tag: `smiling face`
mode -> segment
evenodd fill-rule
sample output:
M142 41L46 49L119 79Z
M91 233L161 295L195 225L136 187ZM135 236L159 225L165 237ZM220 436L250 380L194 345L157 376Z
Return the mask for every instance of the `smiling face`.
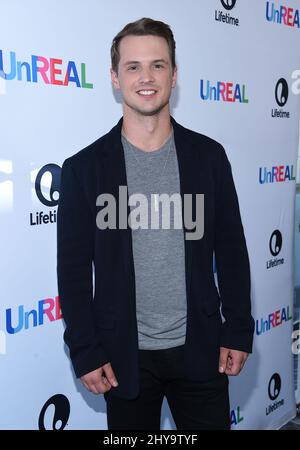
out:
M120 89L123 97L124 114L133 112L140 115L147 116L151 116L156 115L165 110L169 111L169 101L172 89L176 85L177 70L172 68L168 45L165 39L157 36L148 35L146 36L138 36L130 35L123 38L120 42L119 49L120 59L117 73L111 69L111 76L113 85L116 89Z

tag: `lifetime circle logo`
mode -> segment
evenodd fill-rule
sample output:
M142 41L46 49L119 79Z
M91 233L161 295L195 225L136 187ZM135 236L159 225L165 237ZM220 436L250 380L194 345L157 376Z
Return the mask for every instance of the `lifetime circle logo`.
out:
M281 107L283 107L287 102L289 94L289 89L287 81L283 78L280 78L277 83L275 89L275 96L277 104Z
M231 10L235 7L236 1L237 0L221 0L221 2L223 6L226 10Z
M268 415L272 413L277 409L284 405L284 398L277 400L281 391L282 382L281 379L280 375L278 373L274 373L270 379L268 385L268 394L270 399L273 403L269 405L266 409L266 415Z
M41 203L49 207L54 207L58 205L59 197L60 184L61 174L61 167L52 163L48 164L41 168L37 175L35 183L35 188L36 194ZM43 179L45 181L43 184Z
M270 237L269 246L270 251L273 256L277 256L280 252L282 247L282 235L280 231L279 230L275 230Z
M52 430L63 430L67 425L70 414L70 403L67 397L61 394L56 394L49 399L44 405L40 413L38 423L39 430L44 430L48 429L46 422L46 414L49 407L54 407L54 413L52 423Z
M283 240L281 232L277 229L277 230L273 231L269 241L269 250L273 257L266 262L266 267L267 269L271 269L280 265L284 264L284 258L282 257L277 258L277 255L281 252L283 243Z
M223 24L227 24L231 25L238 26L240 25L238 17L234 17L230 15L231 10L235 7L236 3L236 0L221 0L221 3L223 7L226 11L226 13L225 14L223 10L215 10L215 21L216 21Z
M276 400L278 397L280 393L281 389L281 378L279 374L278 373L274 373L271 378L268 385L268 394L270 399L272 400Z

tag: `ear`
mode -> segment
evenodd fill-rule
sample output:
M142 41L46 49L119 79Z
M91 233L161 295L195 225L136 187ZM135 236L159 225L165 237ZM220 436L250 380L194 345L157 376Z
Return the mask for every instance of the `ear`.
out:
M176 85L177 79L177 66L175 66L172 77L172 87L173 89Z
M112 83L114 88L116 89L120 89L120 86L117 73L111 68L110 70L111 78Z

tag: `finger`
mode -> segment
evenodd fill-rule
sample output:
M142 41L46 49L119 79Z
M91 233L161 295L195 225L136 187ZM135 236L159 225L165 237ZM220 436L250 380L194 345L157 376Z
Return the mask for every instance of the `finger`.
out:
M242 366L244 366L247 360L248 356L247 354L243 357Z
M226 366L226 370L224 371L229 370L231 370L233 366L233 360L231 356L230 355L229 353L227 360Z
M97 378L97 379L94 384L95 384L96 388L101 392L106 392L112 388L112 385L107 378L103 370L101 368L101 373L100 378Z
M228 375L235 376L239 374L241 370L241 363L237 361L233 361L231 365L227 367L225 373Z
M100 379L102 380L98 380L90 385L90 390L95 394L101 394L106 392L110 390L112 386L110 384L106 379Z
M247 357L246 359L245 357L241 363L241 365L240 372L242 370L246 362Z
M219 371L220 373L224 373L226 369L228 356L229 354L229 349L227 349L223 347L220 348L219 365Z
M103 370L107 379L109 383L115 387L119 386L118 385L118 382L116 378L110 363L107 363L109 364L103 366Z
M90 387L90 392L91 392L97 395L98 394L103 392L100 391L99 390L95 384L91 384Z
M102 370L101 367L98 371L94 371L93 375L82 379L81 380L89 391L94 393L95 394L105 392L111 388L110 384L104 375Z
M84 380L81 380L82 383L87 390L91 390L89 388L88 382L87 384Z

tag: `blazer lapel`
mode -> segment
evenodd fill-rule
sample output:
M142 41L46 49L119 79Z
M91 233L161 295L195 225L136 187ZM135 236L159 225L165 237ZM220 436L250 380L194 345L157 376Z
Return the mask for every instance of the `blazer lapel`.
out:
M130 213L128 189L126 171L125 158L121 138L121 133L123 118L121 118L115 127L110 132L107 140L106 149L104 154L105 162L104 174L105 178L105 192L111 193L116 199L119 199L119 186L127 186L127 220ZM121 229L118 231L120 238L121 250L124 266L126 278L129 287L131 291L130 299L135 297L135 281L134 264L132 246L132 232L128 225L125 229ZM117 200L116 204L117 206L117 229L119 226L119 201Z
M194 162L191 148L189 147L184 128L177 123L173 117L170 118L173 126L175 143L178 163L180 183L180 191L182 202L182 214L184 234L185 258L186 280L186 284L187 298L190 298L191 277L192 267L192 240L187 240L186 235L187 229L184 223L184 194L194 194L193 177L192 178L193 170L193 166Z

